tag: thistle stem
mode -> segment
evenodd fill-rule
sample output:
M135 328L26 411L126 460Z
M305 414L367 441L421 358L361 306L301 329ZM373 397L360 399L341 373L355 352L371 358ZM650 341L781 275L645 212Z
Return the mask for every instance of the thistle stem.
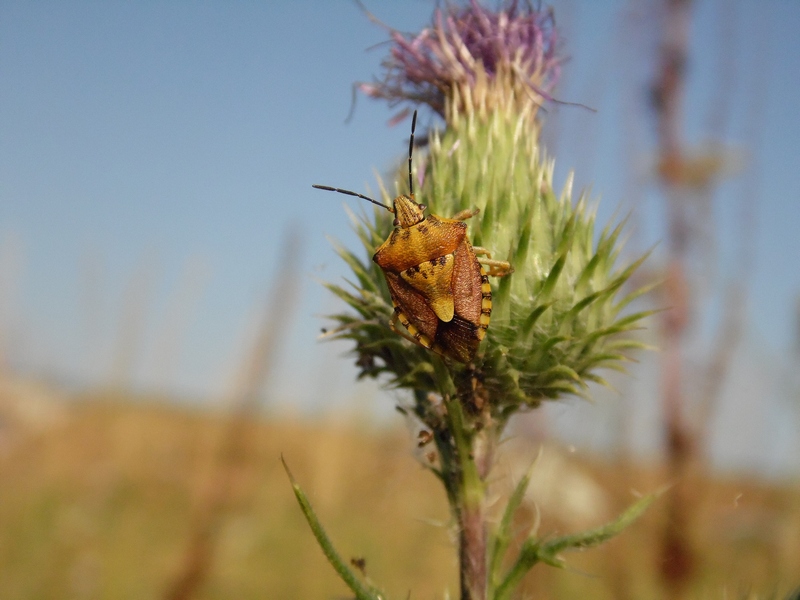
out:
M486 600L487 588L487 531L484 506L482 501L478 506L463 506L460 513L459 551L460 571L461 600Z
M488 587L488 534L486 518L486 476L489 472L492 453L486 439L492 439L475 433L473 423L467 421L459 399L446 401L449 426L455 448L455 460L448 461L443 467L451 471L445 475L450 481L457 480L457 493L451 497L451 507L459 526L459 552L461 600L486 600Z

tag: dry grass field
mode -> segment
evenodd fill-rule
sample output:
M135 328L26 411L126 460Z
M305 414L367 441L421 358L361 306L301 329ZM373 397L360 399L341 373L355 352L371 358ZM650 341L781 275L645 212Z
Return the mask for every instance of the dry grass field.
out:
M337 423L300 422L274 418L248 421L236 435L236 456L220 459L219 447L230 421L208 411L195 411L151 399L99 396L70 399L40 425L6 416L0 422L0 599L64 598L163 599L184 566L192 534L216 485L226 485L227 492L211 523L210 557L196 596L204 599L295 598L324 600L348 597L305 525L280 462L283 454L343 556L366 558L367 574L386 590L388 598L432 599L456 597L457 581L445 500L434 477L415 459L414 441L398 417L397 428L389 430ZM797 487L776 487L753 481L696 479L694 542L701 555L691 598L785 598L800 581L800 495ZM524 584L528 598L662 598L655 571L655 547L663 516L658 505L620 537L600 549L569 555L565 571L538 565ZM563 532L600 523L633 500L632 490L651 491L666 483L657 469L597 463L547 447L543 456L557 457L556 464L543 459L539 478L534 477L532 495L542 514L541 533ZM495 483L498 495L508 491L515 475L537 450L520 439L503 446L505 458Z

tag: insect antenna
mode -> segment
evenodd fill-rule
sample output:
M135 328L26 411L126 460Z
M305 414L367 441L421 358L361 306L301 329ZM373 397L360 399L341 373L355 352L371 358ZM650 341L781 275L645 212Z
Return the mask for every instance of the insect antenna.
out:
M413 151L414 135L416 123L417 115L416 109L413 114L412 120L411 133L409 143L408 171L409 183L409 193L411 198L415 197L414 196L413 188L412 169L412 155Z
M313 184L312 187L318 189L336 192L364 199L374 204L382 207L386 209L390 212L394 213L393 208L383 203L377 201L364 195L351 191L324 185Z

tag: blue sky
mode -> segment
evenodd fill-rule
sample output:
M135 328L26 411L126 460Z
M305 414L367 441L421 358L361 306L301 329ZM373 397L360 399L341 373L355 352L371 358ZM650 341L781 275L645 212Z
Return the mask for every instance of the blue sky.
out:
M339 347L317 343L322 314L338 308L317 280L336 280L346 273L325 236L356 245L342 205L356 202L310 189L315 182L364 191L374 189L374 170L385 172L404 152L409 122L387 127L392 112L384 104L361 97L348 124L353 82L372 80L385 53L385 32L367 20L353 2L292 2L4 2L0 9L0 341L6 362L14 368L72 384L105 384L119 377L141 389L167 390L195 398L222 395L246 350L258 310L273 287L287 230L302 231L301 292L275 378L275 396L310 410L322 408L330 395L352 396L351 370ZM726 142L734 144L757 170L753 185L755 264L749 308L750 327L776 356L793 347L800 252L800 38L800 3L777 0L763 4L735 3L729 30L720 21L722 2L697 2L693 28L693 58L686 112L688 142L702 143L722 47L736 70ZM646 172L653 137L643 104L638 125L627 94L644 94L641 79L622 73L622 57L647 36L630 13L622 21L623 2L558 2L556 19L563 24L568 61L558 97L596 107L599 113L563 106L549 109L545 137L557 160L556 182L575 168L577 187L589 186L600 202L600 222L632 206L625 198L628 166ZM723 184L716 200L722 282L735 266L737 204L744 178ZM432 1L366 3L380 19L400 30L416 31L431 18ZM663 209L650 185L638 204L636 245L647 248L663 237ZM753 119L748 107L756 88L763 95L754 148L746 148ZM633 165L623 148L632 134L639 140ZM645 42L638 68L648 67ZM736 41L721 47L720 34Z

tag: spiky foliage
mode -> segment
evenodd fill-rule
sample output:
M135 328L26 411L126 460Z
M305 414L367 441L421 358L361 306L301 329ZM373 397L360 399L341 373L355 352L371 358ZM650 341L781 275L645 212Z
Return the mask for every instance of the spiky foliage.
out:
M487 338L472 366L443 361L440 357L401 338L388 327L393 308L382 272L370 259L376 247L386 239L392 228L392 214L377 209L373 218L353 219L366 253L338 248L357 278L350 289L334 284L327 286L357 312L334 315L339 324L335 336L354 340L362 376L389 375L390 386L445 394L452 388L475 391L490 404L493 419L503 421L518 408L536 406L543 400L582 392L588 381L604 381L597 372L600 367L618 368L625 351L639 344L624 334L636 327L643 313L626 314L623 310L638 293L618 294L639 261L619 267L621 225L606 228L595 240L595 216L583 196L573 204L569 182L558 195L552 188L553 161L543 160L535 137L524 134L528 116L498 110L484 120L465 116L451 121L444 134L433 132L418 197L435 214L448 217L466 208L480 208L480 214L468 221L471 243L492 250L496 258L509 261L516 271L493 282L493 312Z
M391 105L424 103L446 119L445 133L432 132L427 157L416 156L421 184L416 197L434 213L447 218L468 207L482 210L468 223L472 243L494 251L494 257L512 263L515 273L494 283L493 315L486 341L473 366L451 364L405 341L390 330L391 303L382 273L369 257L391 232L392 216L377 210L373 218L353 219L367 256L340 247L339 252L352 268L358 280L352 288L328 286L358 313L334 315L340 325L335 335L354 340L363 376L378 376L388 372L391 386L447 394L456 390L479 404L488 398L492 419L502 422L518 408L537 406L542 400L583 392L588 381L604 381L597 372L600 367L620 368L626 350L638 345L624 334L635 327L643 315L623 313L636 292L620 298L618 292L638 263L618 267L620 226L606 229L595 239L595 216L583 195L574 203L570 183L557 195L552 186L553 165L540 152L538 107L549 98L560 72L559 38L552 11L511 0L492 10L472 0L464 6L450 5L436 10L431 24L415 35L390 30L392 46L383 66L384 77L360 88L370 96L388 100ZM417 414L429 423L428 406L416 407ZM392 195L382 189L385 202L390 203Z

